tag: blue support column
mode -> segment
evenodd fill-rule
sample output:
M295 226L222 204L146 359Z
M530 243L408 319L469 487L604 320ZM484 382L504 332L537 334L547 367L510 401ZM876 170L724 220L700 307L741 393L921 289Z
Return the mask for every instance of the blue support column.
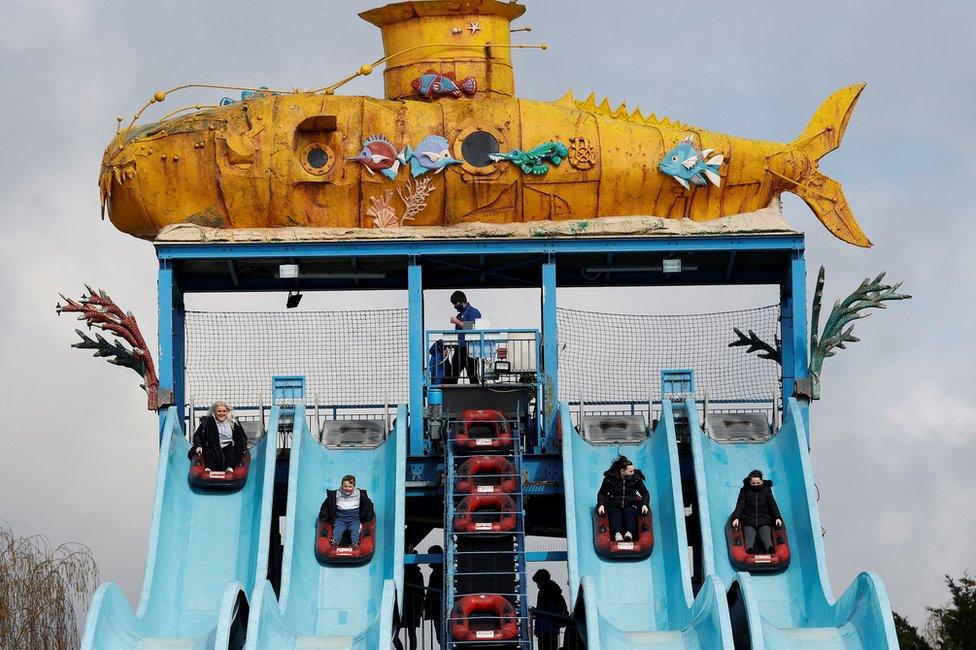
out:
M809 336L807 324L808 319L806 293L806 266L802 251L798 251L793 254L788 274L781 287L781 331L782 347L783 401L784 407L790 397L794 396L797 380L807 379L809 375ZM809 443L809 402L805 399L799 399Z
M419 456L426 452L424 429L424 398L423 394L424 384L425 353L424 344L424 317L422 267L413 259L407 269L408 291L408 334L409 392L410 422L408 455Z
M178 282L174 281L173 286L172 352L173 358L173 400L181 414L184 413L186 402L185 359L186 355L185 340L185 304L182 290ZM180 427L185 429L186 423L183 418L180 418Z
M174 377L174 352L175 346L174 335L176 331L174 303L176 296L173 261L160 259L157 284L158 298L158 347L157 364L158 372L160 401L169 401L166 397L175 394ZM161 443L164 429L164 424L166 409L162 408L158 411L159 421L159 435Z
M541 298L543 394L544 417L542 430L543 438L542 442L543 446L542 453L551 453L556 451L556 419L558 415L558 339L556 283L556 265L553 257L542 265L542 300Z

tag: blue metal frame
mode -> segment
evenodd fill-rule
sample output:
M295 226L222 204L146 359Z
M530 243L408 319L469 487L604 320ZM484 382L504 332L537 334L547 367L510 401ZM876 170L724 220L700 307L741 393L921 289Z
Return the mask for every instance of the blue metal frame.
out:
M781 284L781 317L782 363L782 404L786 405L794 395L797 380L809 378L809 350L807 322L806 277L806 264L802 250L794 252L790 265L788 275ZM809 442L809 402L797 400Z
M160 395L173 394L173 404L181 408L183 404L184 370L184 340L185 312L182 295L176 282L172 261L160 259L157 282L158 302L158 373ZM159 425L159 443L161 447L165 430L166 409L162 408L158 411ZM181 417L178 426L183 426Z
M486 254L544 254L630 252L639 253L665 252L728 251L803 251L804 239L802 235L756 235L716 237L598 238L505 240L421 240L399 241L345 241L337 242L156 244L157 256L161 259L299 258L316 257L380 256L404 256Z
M426 353L424 335L424 316L422 267L413 262L408 268L408 336L409 344L408 355L409 373L409 415L410 419L408 455L427 455L430 451L430 444L425 435L424 406L424 389L426 382Z
M556 266L554 259L550 257L550 261L542 265L542 290L541 301L543 342L542 359L542 382L543 398L541 402L544 421L542 428L542 453L550 453L559 450L556 438L556 423L558 415L558 330L556 310L557 303Z

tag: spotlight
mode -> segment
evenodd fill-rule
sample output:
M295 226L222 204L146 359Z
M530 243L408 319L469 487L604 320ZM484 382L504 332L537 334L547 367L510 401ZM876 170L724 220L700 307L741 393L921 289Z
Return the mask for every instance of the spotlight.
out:
M290 309L295 308L299 305L303 296L301 292L297 290L289 291L286 301L286 308Z

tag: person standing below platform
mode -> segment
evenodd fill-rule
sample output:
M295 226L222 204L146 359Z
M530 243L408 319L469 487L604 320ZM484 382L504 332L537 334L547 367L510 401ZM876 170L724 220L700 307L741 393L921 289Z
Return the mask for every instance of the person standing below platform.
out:
M558 650L559 645L560 629L566 625L565 619L568 615L568 608L559 586L552 579L547 569L540 569L533 574L532 580L538 587L536 606L532 611L534 622L533 634L538 640L536 647L542 650Z
M434 627L435 635L438 645L441 645L442 629L442 594L444 574L442 561L429 564L431 570L428 580L424 601L423 614L423 619L431 621ZM443 547L436 545L428 548L428 555L439 555L443 557Z
M462 370L465 370L470 384L479 384L479 358L469 356L464 334L458 334L458 342L451 358L450 376L445 378L444 383L457 384ZM458 290L453 292L450 298L452 304L458 313L450 319L456 330L472 329L475 320L482 318L481 312L469 303L464 292Z
M211 406L210 415L201 417L200 422L193 436L193 441L189 456L192 460L194 455L202 456L205 466L212 471L226 470L231 471L241 463L247 448L247 438L242 426L231 415L232 409L226 402L218 401Z

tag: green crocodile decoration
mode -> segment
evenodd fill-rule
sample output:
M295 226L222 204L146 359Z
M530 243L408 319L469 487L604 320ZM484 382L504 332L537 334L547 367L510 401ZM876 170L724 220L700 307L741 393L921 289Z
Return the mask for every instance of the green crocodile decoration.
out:
M568 148L564 143L549 141L536 146L526 151L515 149L507 153L496 153L488 155L494 162L506 160L520 167L524 174L542 175L548 172L550 168L548 163L557 166L568 156Z

